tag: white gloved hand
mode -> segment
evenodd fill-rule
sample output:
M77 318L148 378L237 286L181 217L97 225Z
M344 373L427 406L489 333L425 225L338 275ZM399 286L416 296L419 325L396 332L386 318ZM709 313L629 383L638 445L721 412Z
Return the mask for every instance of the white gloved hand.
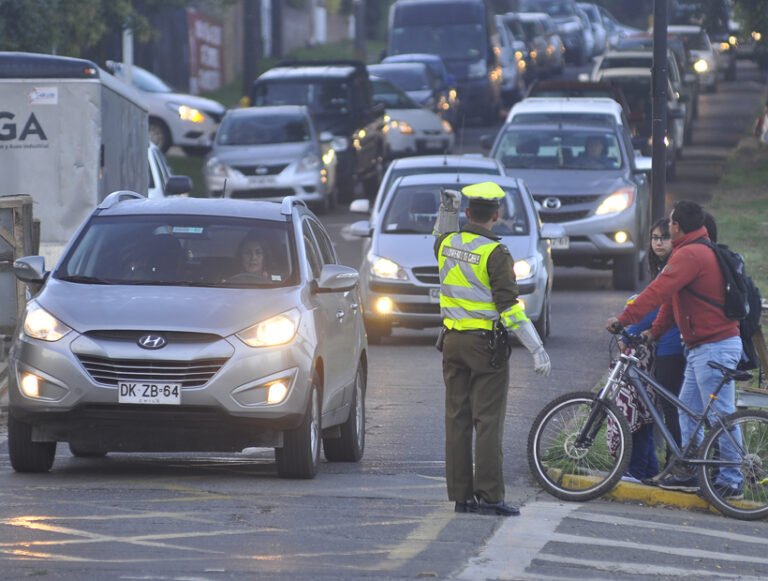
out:
M533 355L534 361L534 371L538 374L548 376L551 370L551 364L550 359L536 330L532 323L528 320L519 323L519 325L513 332L522 345Z
M459 231L459 211L461 204L461 193L455 190L441 189L441 204L439 208L438 215L434 226L433 233L438 236L444 234L455 232Z
M543 376L549 376L551 369L551 362L548 354L542 346L539 350L533 353L534 365L534 372Z

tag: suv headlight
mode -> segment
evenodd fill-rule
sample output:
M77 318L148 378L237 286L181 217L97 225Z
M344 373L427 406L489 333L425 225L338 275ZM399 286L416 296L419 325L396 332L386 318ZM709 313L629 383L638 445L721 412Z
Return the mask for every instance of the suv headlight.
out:
M473 63L469 65L468 74L469 78L481 78L487 75L488 70L486 60L480 60Z
M371 266L371 271L374 276L379 278L393 280L407 280L408 278L404 269L395 262L387 258L370 255L369 259Z
M520 281L532 278L536 273L537 260L531 257L515 261L514 266L514 271L517 281Z
M596 210L596 215L602 215L620 212L630 207L633 202L635 195L634 189L629 187L620 189L614 192L603 201Z
M709 68L709 63L704 59L700 59L695 62L693 66L695 71L698 73L705 73Z
M179 115L179 118L184 121L188 121L194 123L203 123L206 119L204 114L197 109L183 104L169 102L166 105L168 109Z
M211 157L206 163L204 167L204 173L209 176L223 177L227 177L229 174L229 167L225 164L220 161L215 157Z
M55 342L65 336L71 329L41 307L36 302L31 302L28 307L24 320L23 328L26 335L33 338L51 342Z
M293 309L264 320L236 334L238 338L251 347L268 347L282 345L291 341L295 336L299 325L300 315L297 310Z
M314 154L309 154L302 158L298 165L297 170L298 172L316 170L320 167L320 161L318 157Z

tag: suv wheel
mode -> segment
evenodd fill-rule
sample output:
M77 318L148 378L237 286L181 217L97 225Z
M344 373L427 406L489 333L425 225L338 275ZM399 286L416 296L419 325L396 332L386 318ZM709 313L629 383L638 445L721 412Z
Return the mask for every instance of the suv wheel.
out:
M48 472L53 465L56 449L56 442L34 442L31 437L32 431L32 425L17 420L12 413L8 415L8 451L12 467L16 472L27 473L41 473Z
M323 438L323 447L326 459L335 462L358 462L363 457L365 441L365 401L366 379L363 365L361 361L358 365L348 419L340 427L340 438Z
M637 250L631 254L614 258L613 263L613 285L615 290L625 290L634 291L638 285L639 281L639 272L640 268L638 264L639 258Z
M305 413L301 423L296 429L284 432L283 447L275 449L278 474L281 478L294 478L311 479L315 477L319 463L320 441L320 406L317 385L317 381L313 379L310 389L309 399Z
M153 118L149 120L149 138L157 147L161 149L163 153L167 152L171 145L171 136L168 127L159 119Z

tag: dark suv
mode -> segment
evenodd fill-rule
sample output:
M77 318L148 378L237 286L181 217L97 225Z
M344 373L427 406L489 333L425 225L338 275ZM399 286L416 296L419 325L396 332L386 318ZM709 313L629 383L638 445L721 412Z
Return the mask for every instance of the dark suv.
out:
M384 105L373 103L372 90L364 63L353 60L335 60L331 61L284 61L261 75L253 84L250 96L251 106L294 105L307 106L318 129L322 132L331 132L335 138L333 147L338 157L337 177L341 201L352 200L357 183L362 183L367 195L374 196L380 179L383 173L384 129Z

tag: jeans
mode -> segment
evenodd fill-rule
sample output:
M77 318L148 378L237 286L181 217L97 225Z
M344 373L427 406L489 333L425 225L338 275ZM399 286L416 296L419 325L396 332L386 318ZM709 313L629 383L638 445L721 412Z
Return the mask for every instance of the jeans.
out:
M722 378L722 373L708 365L707 361L714 361L728 368L736 368L742 354L742 345L740 337L736 336L721 341L703 344L686 350L686 365L684 378L679 397L682 402L695 412L702 413L712 393L717 387ZM735 411L735 383L731 381L723 386L712 406L724 416ZM722 467L717 478L718 483L737 488L741 486L742 476L739 467ZM679 409L680 428L683 444L687 443L696 425L696 421ZM739 455L728 438L723 437L719 440L720 458L735 461ZM735 429L732 434L737 443L741 446L741 432ZM703 438L703 429L696 436L696 445L700 444Z
M651 478L657 475L659 471L655 450L655 442L653 430L653 424L643 424L641 428L632 434L632 453L628 470L631 475L641 480L647 478Z

